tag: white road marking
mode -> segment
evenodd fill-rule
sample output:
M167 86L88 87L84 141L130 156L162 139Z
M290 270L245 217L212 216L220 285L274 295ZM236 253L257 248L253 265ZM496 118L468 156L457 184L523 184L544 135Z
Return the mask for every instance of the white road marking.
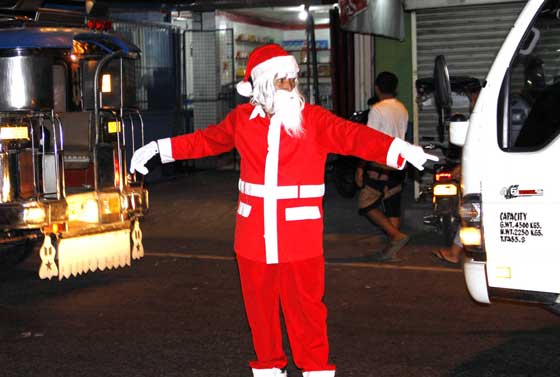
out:
M397 264L370 262L372 263L356 262L341 263L339 262L330 262L326 261L326 266L349 267L354 267L376 269L401 270L423 271L463 273L462 269L433 266L420 266ZM234 261L236 257L232 256L206 255L207 254L194 254L171 252L145 252L145 256L152 257L169 257L181 259L219 260L228 261Z

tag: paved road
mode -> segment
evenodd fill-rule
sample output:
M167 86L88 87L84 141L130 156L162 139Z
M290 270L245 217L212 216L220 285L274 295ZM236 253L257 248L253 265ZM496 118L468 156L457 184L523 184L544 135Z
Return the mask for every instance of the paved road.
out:
M63 281L39 281L34 270L36 262L33 258L15 270L0 277L0 376L84 377L113 376L165 376L208 377L251 376L245 361L253 357L250 339L242 305L236 267L231 249L233 226L229 219L235 208L235 176L231 173L201 173L151 186L152 210L143 225L147 257L128 268L93 273ZM490 376L558 376L560 368L560 329L558 317L539 307L507 303L497 303L487 306L475 304L466 293L461 270L438 264L428 252L439 245L434 233L415 231L413 240L401 253L403 261L392 264L363 263L363 255L383 247L386 239L356 216L353 202L337 198L328 191L325 206L332 213L326 219L326 298L332 357L338 368L337 376ZM290 376L302 376L294 366L290 365Z

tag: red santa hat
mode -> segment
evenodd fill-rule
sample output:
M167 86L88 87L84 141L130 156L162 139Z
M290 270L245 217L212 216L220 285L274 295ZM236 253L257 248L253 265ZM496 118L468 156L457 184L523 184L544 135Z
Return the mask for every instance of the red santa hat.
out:
M248 59L244 79L235 86L240 95L247 97L251 97L253 88L249 79L255 82L261 76L268 73L276 74L280 77L285 77L296 78L299 71L299 67L295 58L291 55L278 44L267 44L253 50Z

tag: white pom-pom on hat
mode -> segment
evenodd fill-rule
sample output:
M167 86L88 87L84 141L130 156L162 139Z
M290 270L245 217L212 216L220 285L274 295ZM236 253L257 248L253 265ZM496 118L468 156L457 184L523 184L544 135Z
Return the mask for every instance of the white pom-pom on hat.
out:
M251 97L252 93L252 86L250 82L248 81L241 81L237 83L236 88L237 92L242 96L247 97Z

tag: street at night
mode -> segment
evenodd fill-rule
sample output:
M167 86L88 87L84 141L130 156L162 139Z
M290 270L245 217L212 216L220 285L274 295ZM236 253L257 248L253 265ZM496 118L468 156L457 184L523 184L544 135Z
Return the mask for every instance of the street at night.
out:
M400 377L560 377L559 181L554 169L560 153L560 0L206 0L202 1L0 0L0 373L0 377Z
M238 177L236 172L203 171L150 185L150 210L142 223L146 257L128 267L107 271L99 271L65 280L38 280L36 255L0 277L0 360L3 376L83 377L112 376L209 376L222 377L251 375L247 362L254 357L232 248ZM560 367L560 330L558 317L540 306L497 302L488 306L476 304L467 293L461 268L441 264L430 252L442 245L438 235L422 224L423 207L417 210L410 205L405 211L405 227L412 235L412 240L399 254L401 260L394 263L369 262L367 256L386 246L385 236L356 214L356 199L342 199L328 182L325 203L326 301L332 361L337 365L337 376L489 376L556 376ZM296 377L302 375L290 360L288 374Z

